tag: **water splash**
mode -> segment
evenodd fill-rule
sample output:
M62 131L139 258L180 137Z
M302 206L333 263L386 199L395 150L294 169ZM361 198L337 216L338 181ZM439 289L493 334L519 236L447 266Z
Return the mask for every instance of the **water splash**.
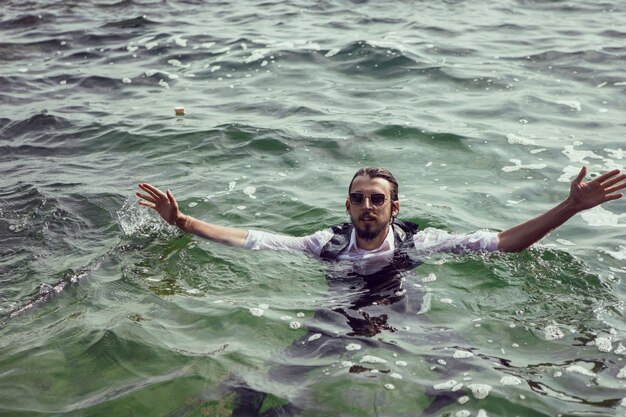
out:
M171 236L177 229L163 221L153 210L137 205L137 198L129 197L124 203L122 207L117 211L118 223L123 232L124 236L129 237Z

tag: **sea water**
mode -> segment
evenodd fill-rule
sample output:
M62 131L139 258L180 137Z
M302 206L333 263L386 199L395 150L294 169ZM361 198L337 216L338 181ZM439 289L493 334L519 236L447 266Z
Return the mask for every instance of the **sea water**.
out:
M481 2L253 1L6 1L0 12L0 243L0 416L73 415L228 416L237 405L238 387L265 393L260 412L290 408L298 416L421 416L444 391L450 397L434 413L463 416L624 415L624 303L626 200L620 200L580 214L531 249L518 254L436 255L409 275L405 284L426 293L419 315L396 317L389 311L393 327L368 338L348 336L342 326L314 330L316 311L337 305L344 294L328 293L324 264L303 254L245 252L182 234L136 203L136 184L144 181L174 192L184 213L221 225L303 235L346 220L344 205L349 181L359 167L370 165L389 167L400 181L401 219L460 233L481 229L502 230L549 209L567 197L569 183L585 164L592 175L623 166L626 155L625 109L626 5L620 2L507 0ZM287 355L291 346L332 342L334 336L341 346L329 354ZM287 368L304 370L293 380L275 372ZM187 115L174 116L180 105Z

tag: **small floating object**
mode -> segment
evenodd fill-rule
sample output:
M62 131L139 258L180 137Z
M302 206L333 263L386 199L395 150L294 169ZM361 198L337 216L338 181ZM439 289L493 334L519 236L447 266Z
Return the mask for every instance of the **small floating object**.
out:
M175 107L175 115L178 116L184 116L185 114L185 108L181 106L177 107Z

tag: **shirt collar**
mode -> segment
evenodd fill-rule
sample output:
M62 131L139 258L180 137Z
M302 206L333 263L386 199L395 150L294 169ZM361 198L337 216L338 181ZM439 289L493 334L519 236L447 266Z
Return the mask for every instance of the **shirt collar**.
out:
M356 240L356 232L354 226L351 233L350 242L347 248L346 247L346 252L350 253L359 252L369 252L380 251L395 250L395 243L393 231L393 227L390 225L387 235L385 239L378 248L369 251L358 248Z

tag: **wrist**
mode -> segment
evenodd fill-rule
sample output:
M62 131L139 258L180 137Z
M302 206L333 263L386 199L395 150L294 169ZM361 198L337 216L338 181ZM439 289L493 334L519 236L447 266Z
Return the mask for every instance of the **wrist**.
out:
M184 231L186 231L188 226L191 221L191 217L187 215L183 214L179 212L179 213L175 220L174 224L178 227Z
M562 206L565 211L569 214L574 215L583 210L571 199L571 197L568 197L567 199L563 201Z

